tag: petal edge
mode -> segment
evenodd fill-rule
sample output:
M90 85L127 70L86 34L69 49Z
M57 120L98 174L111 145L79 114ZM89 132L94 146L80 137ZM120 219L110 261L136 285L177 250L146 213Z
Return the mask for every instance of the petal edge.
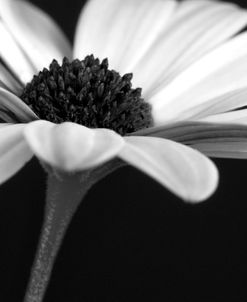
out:
M196 202L206 200L215 190L218 183L218 171L212 161L199 152L181 144L169 140L151 137L125 137L126 145L119 154L120 158L124 160L151 176L178 196L188 202Z

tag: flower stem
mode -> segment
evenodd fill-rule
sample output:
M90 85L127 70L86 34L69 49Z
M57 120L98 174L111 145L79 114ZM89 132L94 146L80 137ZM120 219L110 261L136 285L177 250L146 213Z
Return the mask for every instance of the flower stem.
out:
M38 247L36 255L32 269L29 283L24 301L27 302L42 302L50 277L55 259L67 228L72 218L72 217L81 201L91 186L91 182L83 180L82 177L76 174L72 175L67 175L62 178L49 174L48 179L47 197L46 204L44 221Z
M85 171L83 173L65 174L58 173L54 174L52 170L48 171L48 182L44 220L35 259L31 271L30 278L25 297L23 302L42 302L45 294L52 271L53 266L57 254L61 245L63 238L75 211L88 191L95 183L121 166L125 165L120 159L115 159L97 168Z

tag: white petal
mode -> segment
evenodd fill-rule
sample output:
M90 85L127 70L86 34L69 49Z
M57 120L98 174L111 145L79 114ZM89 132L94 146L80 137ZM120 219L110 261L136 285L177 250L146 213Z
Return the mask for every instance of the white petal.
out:
M202 111L207 107L206 103L210 101L212 106L212 100L217 100L217 98L230 93L234 91L246 88L247 78L247 33L243 33L204 57L178 76L172 83L155 95L150 101L153 105L154 120L157 125L165 122L189 119L199 114L203 117ZM221 109L224 110L225 106ZM219 107L217 110L220 111Z
M49 164L59 169L67 171L79 171L99 165L111 159L116 156L124 145L124 141L121 136L110 130L106 129L92 129L70 122L66 122L58 125L45 121L36 121L28 125L25 130L25 136L29 145L37 157Z
M11 91L16 94L19 94L22 89L24 88L14 77L5 67L4 65L0 63L0 81L5 84L7 88Z
M171 16L177 4L175 0L158 0L154 1L146 0L103 0L89 0L79 19L75 39L74 57L82 58L92 53L102 59L108 56L111 67L119 71L126 69L129 73L128 66L134 64L151 45L154 40L165 27Z
M158 38L153 45L138 64L133 70L135 77L135 84L144 88L144 96L147 98L154 94L154 91L165 85L177 76L180 72L211 50L222 43L230 37L239 31L247 24L247 11L239 8L235 5L227 3L223 3L210 1L191 0L189 1L182 1L179 5L169 24Z
M6 122L29 122L38 119L38 118L34 112L20 99L16 96L10 92L2 88L0 88L0 119L5 121Z
M247 109L241 109L243 110L238 110L210 116L206 117L207 118L200 119L200 121L205 122L217 123L230 124L238 124L247 125Z
M71 57L72 51L68 42L65 36L59 28L51 18L37 7L30 3L25 1L9 0L1 0L0 3L1 10L0 11L0 16L10 32L32 62L38 71L44 67L48 67L51 62L54 58L60 61L65 56Z
M0 51L0 56L2 59L22 82L24 84L31 79L34 74L36 70L29 59L27 58L21 49L22 48L18 45L13 37L0 20L0 34L1 38ZM0 3L1 5L1 0Z
M205 120L205 122L208 118L210 122L210 116L213 115L218 115L218 113L225 112L243 107L247 105L247 87L243 88L228 92L227 93L215 98L209 100L198 105L193 107L193 114L189 112L190 118L190 120Z
M198 152L181 144L168 140L150 137L125 137L126 145L120 153L119 156L126 161L155 179L174 193L185 200L192 202L201 201L209 197L216 189L218 181L218 174L215 165L207 158Z
M23 136L23 130L26 125L22 124L16 124L14 125L7 125L3 127L0 127L0 183L4 182L14 175L16 173L32 158L33 154L27 144Z

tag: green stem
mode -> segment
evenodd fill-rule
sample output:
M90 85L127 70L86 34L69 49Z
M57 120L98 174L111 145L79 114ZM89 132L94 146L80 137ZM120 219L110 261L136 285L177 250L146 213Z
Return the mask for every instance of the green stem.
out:
M48 184L44 220L35 259L31 271L29 282L24 300L24 302L42 302L48 285L55 259L61 245L65 233L74 214L80 203L90 188L99 180L119 167L124 163L116 160L108 163L99 168L82 173L57 175L48 172Z

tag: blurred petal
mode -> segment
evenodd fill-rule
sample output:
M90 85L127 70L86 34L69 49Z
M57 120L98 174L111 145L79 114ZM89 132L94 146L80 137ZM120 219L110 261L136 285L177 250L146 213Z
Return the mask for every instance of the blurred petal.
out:
M172 17L170 22L161 35L157 38L155 42L135 67L131 68L135 76L135 85L139 86L144 88L144 97L149 98L160 86L163 87L172 80L187 67L207 53L228 39L242 29L247 23L247 11L233 4L213 1L188 0L190 1L181 1Z
M184 121L162 126L149 128L131 134L133 135L140 136L148 136L164 138L174 140L178 142L187 144L193 142L198 142L204 139L211 139L233 138L235 137L245 139L247 136L247 126L243 124L233 123L223 124L219 123L215 123L200 121Z
M158 0L153 1L147 0L93 0L89 0L82 12L78 22L75 38L75 42L74 57L82 58L92 53L101 59L108 57L111 68L121 71L125 68L129 73L128 66L133 65L152 44L155 39L166 26L177 4L175 0L168 0L164 1Z
M103 163L111 159L117 155L124 145L124 141L121 136L110 130L106 129L92 129L70 122L66 122L58 125L45 121L38 121L28 124L24 133L28 143L36 156L47 163L62 170L71 171L78 171L90 168Z
M31 79L34 73L36 73L36 70L29 59L26 57L21 48L16 42L12 35L10 33L6 28L0 19L0 34L1 38L0 51L0 56L2 59L10 68L14 73L20 80L24 84ZM0 3L1 5L1 0Z
M25 122L29 122L38 119L38 118L34 112L20 99L16 96L10 92L2 88L0 88L0 121L8 122L11 123L20 122L24 123Z
M20 94L18 93L24 88L13 76L7 69L4 65L0 63L0 81L12 92L16 94Z
M238 124L247 125L247 109L241 109L243 110L238 110L215 115L209 116L203 119L200 119L201 122L221 123L228 124Z
M204 120L210 118L211 115L215 115L219 112L225 112L243 107L247 105L247 87L244 87L244 88L228 92L227 93L203 103L193 107L193 111L194 115L190 114L190 120ZM184 115L185 117L185 112Z
M61 61L64 56L71 58L72 52L68 40L59 28L51 18L37 7L30 3L25 1L9 0L0 0L0 6L1 8L0 15L4 23L15 39L19 44L25 53L35 66L37 71L49 66L49 65L54 58Z
M4 182L14 175L16 173L32 158L33 154L27 144L23 136L23 130L25 126L24 124L20 124L10 125L8 124L0 128L0 183Z
M207 158L195 150L178 143L169 140L151 137L125 137L126 144L122 151L120 152L119 157L151 176L174 193L185 200L192 202L201 201L209 197L216 189L218 181L218 173L214 164Z
M224 123L226 124L203 122L182 122L164 126L151 128L146 130L137 132L136 135L142 135L167 138L192 147L200 151L208 156L217 157L242 158L247 158L247 125L234 123Z
M225 158L246 159L247 159L247 139L244 141L224 141L222 142L210 141L203 143L199 143L193 144L190 146L198 150L208 156L212 157Z
M218 97L222 96L247 87L247 62L246 58L247 54L247 33L243 33L210 53L204 57L178 76L174 81L154 96L150 101L153 106L153 114L156 125L173 121L179 121L191 118L198 115L203 116L203 111L207 106L207 102L210 102L210 106L215 106L215 114L225 110L225 103L221 101L222 107L217 105Z

